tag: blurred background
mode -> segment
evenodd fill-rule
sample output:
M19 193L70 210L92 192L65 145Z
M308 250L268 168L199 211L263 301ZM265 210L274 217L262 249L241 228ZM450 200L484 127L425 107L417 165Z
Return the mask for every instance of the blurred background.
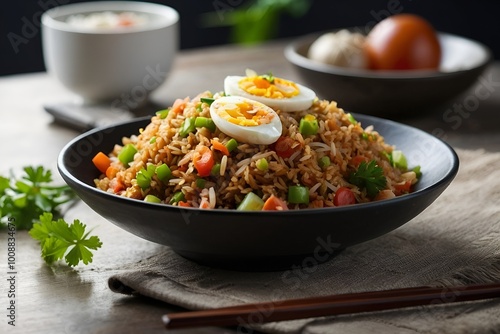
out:
M500 13L500 0L443 0L434 2L419 0L229 0L155 0L149 1L168 5L176 9L181 15L181 49L236 43L245 44L260 43L270 39L294 37L314 32L353 26L371 27L377 22L390 15L404 12L418 14L427 19L437 30L467 37L481 42L490 47L496 60L500 59L500 21L497 17ZM42 53L40 30L40 17L43 12L58 5L92 1L58 0L16 0L3 7L0 16L1 53L0 76L21 73L45 71Z

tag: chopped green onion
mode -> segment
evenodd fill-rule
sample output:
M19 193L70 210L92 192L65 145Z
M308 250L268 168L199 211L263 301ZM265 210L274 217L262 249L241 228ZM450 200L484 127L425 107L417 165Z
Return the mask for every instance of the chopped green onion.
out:
M237 210L244 211L261 211L264 205L264 201L258 196L251 192L250 191L244 198L237 208Z
M311 115L305 115L300 121L299 128L299 132L303 135L307 135L305 136L312 135L316 135L319 129L318 121L317 120L315 116Z
M211 170L211 175L214 176L220 176L220 174L221 164L219 163L216 164L215 163Z
M209 106L216 100L213 98L202 98L199 100L203 103L205 103L209 105Z
M144 199L145 202L156 203L161 203L161 199L160 199L157 197L151 194L148 194Z
M137 152L137 150L133 144L126 144L118 155L118 159L122 162L122 164L126 165L132 161L133 161L134 157L134 156Z
M185 197L181 190L175 193L174 194L171 199L169 203L172 204L178 203L180 201L184 201L185 199Z
M197 112L202 112L203 110L202 103L198 103L200 104L197 104L196 109Z
M215 132L216 128L216 126L214 122L211 118L203 117L197 117L195 120L195 127L200 128L198 127L203 127L207 128L210 132Z
M301 186L290 186L288 190L288 201L289 203L300 204L309 204L309 190L307 187Z
M156 115L161 119L165 119L167 116L170 110L170 108L162 110L156 112Z
M329 156L323 156L318 160L318 164L320 168L324 170L325 169L330 166L331 162Z
M156 168L155 172L158 177L162 182L166 182L167 181L172 177L172 173L170 168L169 167L169 166L164 163L163 164L157 167Z
M391 155L392 157L392 164L394 167L404 171L406 171L408 166L407 164L407 160L405 156L402 151L398 150L394 150Z
M146 175L147 174L142 173L142 170L137 173L136 178L137 184L144 190L150 187L151 182L151 178Z
M238 142L233 138L231 138L225 145L229 152L231 152L238 147Z
M149 143L151 144L154 144L156 141L156 136L154 136L150 139Z
M258 170L263 171L267 171L268 169L269 168L267 159L263 158L256 160L256 166Z
M260 77L266 80L270 83L273 84L274 82L274 77L272 73L273 72L269 72L269 73L261 75Z
M151 183L151 180L156 168L153 164L147 165L147 169L142 168L136 175L136 180L138 185L144 190L150 187Z
M186 118L180 127L179 134L183 138L188 136L190 134L188 133L194 132L195 128L195 118L193 117L189 117L191 118Z
M359 123L357 121L351 113L347 113L346 115L348 119L351 123L355 125L355 124Z
M206 182L206 180L201 178L197 178L195 182L196 182L196 186L201 189L205 188Z

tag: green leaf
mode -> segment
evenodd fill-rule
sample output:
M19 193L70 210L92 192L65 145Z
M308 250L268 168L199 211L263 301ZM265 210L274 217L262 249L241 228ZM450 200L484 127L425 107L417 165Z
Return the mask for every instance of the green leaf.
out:
M15 173L11 172L10 178L0 176L0 195L1 215L0 222L5 223L5 217L10 217L15 218L15 224L18 230L31 229L33 224L43 212L49 212L55 215L59 215L60 206L65 203L75 200L76 196L74 192L67 185L59 186L51 186L52 174L50 170L46 170L41 166L36 167L28 166L23 168L24 172L20 179L16 179Z
M39 222L35 223L29 233L35 239L40 241L42 258L49 264L51 264L58 260L64 258L66 262L69 266L76 266L81 260L85 265L93 261L93 253L89 250L96 250L102 246L102 243L97 236L88 237L88 233L85 233L86 226L78 220L74 220L73 224L69 225L61 218L54 222L52 213L45 213L39 217Z
M379 191L385 189L387 184L387 180L383 173L383 169L377 165L375 160L371 160L370 162L366 163L365 161L361 162L358 168L355 172L351 174L349 178L349 182L361 188L365 188L369 197L373 197L377 195Z

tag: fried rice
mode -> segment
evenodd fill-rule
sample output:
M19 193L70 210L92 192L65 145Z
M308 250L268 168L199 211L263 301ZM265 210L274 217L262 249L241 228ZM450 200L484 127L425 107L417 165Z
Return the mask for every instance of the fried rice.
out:
M184 100L181 112L158 113L144 129L138 129L138 133L125 138L108 155L111 160L110 169L94 181L98 189L126 197L143 200L149 195L153 195L165 204L216 209L236 209L249 192L256 194L265 201L273 195L286 202L288 209L335 207L335 192L341 187L350 188L358 204L403 195L402 185L414 184L417 180L416 173L396 167L389 157L396 148L384 142L383 137L371 126L364 127L334 102L316 99L309 109L297 112L284 112L276 110L283 127L282 136L293 139L293 153L288 157L281 155L274 145L260 145L241 143L227 155L215 149L211 143L214 139L225 145L231 138L217 128L212 133L207 127L199 127L185 137L179 134L181 126L187 118L198 117L210 118L209 103L201 102L201 98L213 98L211 92L204 92L193 98ZM349 178L359 165L360 157L362 161L373 161L381 168L387 184L375 196L362 187L349 182ZM201 146L210 147L215 162L221 168L208 176L200 177L193 163L194 152ZM137 175L151 165L158 166L165 164L172 170L169 180L160 180L156 174L151 175L149 187L142 187L138 184ZM290 203L287 199L289 187L299 185L307 188L309 193L309 203ZM305 115L314 115L318 122L318 134L305 136L299 132L299 122ZM125 144L133 144L137 151L130 163L124 164L117 158ZM319 163L325 155L330 163L326 166ZM182 201L173 200L178 194L182 194ZM266 160L265 168L257 165Z

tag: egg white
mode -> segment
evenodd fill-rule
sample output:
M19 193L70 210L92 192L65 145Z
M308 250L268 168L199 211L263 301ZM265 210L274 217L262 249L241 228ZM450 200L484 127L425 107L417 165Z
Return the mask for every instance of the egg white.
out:
M217 99L210 105L210 114L212 119L219 130L235 139L239 142L268 145L274 143L281 136L282 130L282 123L277 113L269 107L257 101L238 96L225 96ZM270 123L253 126L244 126L235 124L228 121L218 114L217 110L221 105L228 104L235 104L245 102L257 106L273 116Z
M309 88L296 83L296 84L299 89L299 94L290 98L276 99L259 96L248 93L239 87L239 81L246 77L241 76L227 76L224 81L224 89L226 94L240 96L258 101L270 107L278 109L287 112L292 112L306 110L311 107L316 96L316 94Z

